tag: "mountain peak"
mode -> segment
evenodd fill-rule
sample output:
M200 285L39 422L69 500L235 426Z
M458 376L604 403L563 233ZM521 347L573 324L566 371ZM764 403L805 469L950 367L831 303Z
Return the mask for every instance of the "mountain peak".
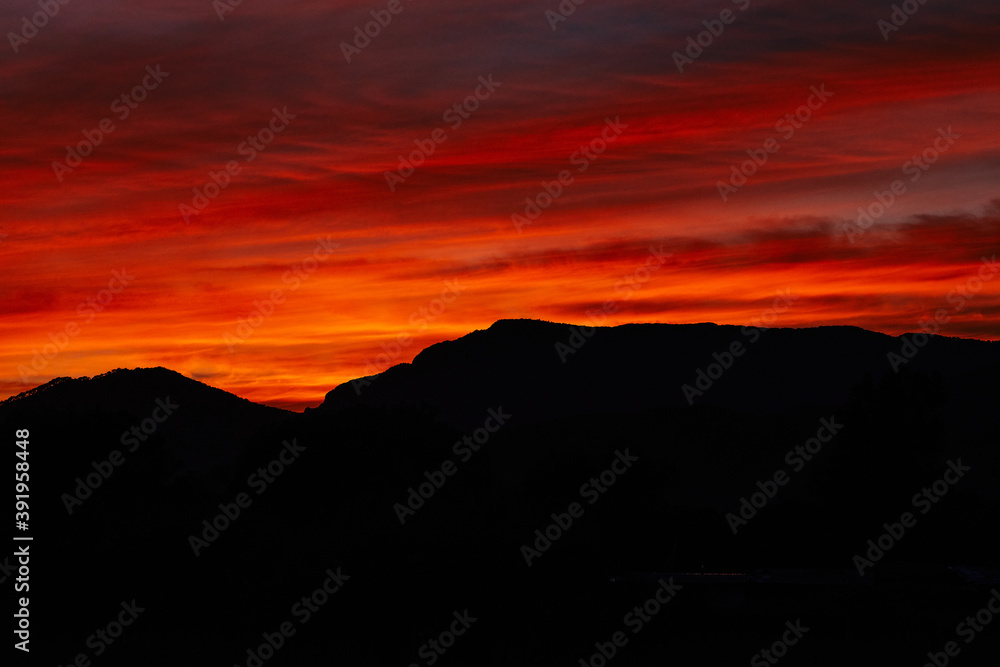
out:
M421 402L439 410L444 419L463 426L484 410L500 404L519 413L524 420L585 415L595 412L628 413L663 407L710 405L740 412L771 414L805 405L843 406L867 375L876 380L895 371L889 360L892 353L899 354L905 340L851 326L772 329L713 324L634 324L594 327L556 323L531 319L501 319L488 328L425 348L410 364L399 364L380 374L342 385L329 392L319 410L337 410L358 405L387 406ZM934 336L905 368L956 377L978 364L998 364L1000 354L987 343Z
M90 377L59 377L0 402L0 406L11 409L30 404L34 408L69 406L76 410L97 410L113 408L141 413L157 399L169 396L178 399L183 396L188 397L189 402L197 402L208 406L226 404L237 406L252 406L266 412L289 414L285 410L257 404L246 399L187 377L173 370L160 366L155 367L118 368Z

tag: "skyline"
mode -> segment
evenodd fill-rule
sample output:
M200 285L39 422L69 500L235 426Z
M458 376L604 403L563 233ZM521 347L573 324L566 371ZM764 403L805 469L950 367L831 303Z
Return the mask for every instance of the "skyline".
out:
M298 410L317 405L334 386L408 360L426 347L512 317L610 325L637 322L748 324L786 295L789 304L768 327L853 325L893 335L916 331L931 318L942 335L1000 340L1000 283L995 256L1000 242L1000 157L997 7L984 1L920 5L897 26L891 4L823 7L745 0L660 7L648 2L582 3L563 15L557 2L514 2L470 9L454 2L425 7L405 0L341 3L334 9L312 1L270 4L145 0L123 9L107 1L62 4L30 38L22 20L40 10L38 2L18 2L0 10L5 35L0 101L9 129L0 158L5 183L0 244L4 317L0 319L0 399L61 376L93 376L115 368L163 366L257 402ZM40 367L33 354L48 344L61 349ZM366 44L357 32L379 20Z

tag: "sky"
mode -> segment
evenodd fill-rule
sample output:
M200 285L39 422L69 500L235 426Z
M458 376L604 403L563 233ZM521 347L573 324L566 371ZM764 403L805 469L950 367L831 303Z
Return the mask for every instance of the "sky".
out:
M317 405L335 385L411 360L421 349L509 318L533 318L584 325L653 322L788 326L853 325L893 335L931 328L946 336L1000 339L1000 55L1000 8L994 0L816 3L751 0L696 2L532 0L481 4L438 0L311 1L111 0L9 0L0 7L0 105L4 134L0 147L0 399L62 376L91 376L116 368L163 366L252 400L295 410Z

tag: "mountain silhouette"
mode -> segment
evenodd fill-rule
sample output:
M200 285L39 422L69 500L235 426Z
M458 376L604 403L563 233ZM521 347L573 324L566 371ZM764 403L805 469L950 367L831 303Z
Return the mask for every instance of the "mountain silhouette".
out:
M807 405L844 406L867 375L874 383L895 372L888 359L893 352L905 361L897 366L911 373L934 373L953 385L979 385L1000 368L1000 343L930 336L910 361L901 355L902 339L847 326L800 329L757 329L738 326L643 324L588 328L533 320L500 320L487 329L428 347L407 364L399 364L378 375L345 383L328 393L319 410L332 411L359 406L388 406L421 403L440 411L442 417L469 427L480 420L481 406L503 402L524 423L598 413L632 413L664 406L710 405L744 413L770 414ZM697 373L721 364L714 355L729 356L732 344L742 345L742 355L732 358L729 367L700 394L684 394L684 384L700 392Z
M58 378L0 403L0 412L12 419L36 418L44 422L47 415L98 423L100 428L119 433L149 418L160 402L168 402L185 416L182 420L167 419L155 433L166 445L166 449L203 473L216 464L228 461L236 452L234 445L268 425L280 422L295 414L282 409L261 405L186 377L170 369L158 368L117 369L91 378Z
M784 661L805 664L918 664L954 636L954 625L986 603L1000 568L988 520L997 514L1000 344L943 337L892 337L852 327L758 330L732 326L644 324L592 329L533 320L502 320L485 330L430 346L408 363L335 387L319 407L299 414L255 404L163 368L118 370L88 379L58 379L0 403L3 432L30 429L32 547L32 615L40 657L66 665L82 652L100 664L201 665L418 664L539 665L590 663L619 629L629 641L615 648L615 665L642 665L662 655L705 662L747 660L798 620L813 629ZM147 611L100 655L88 638L133 600ZM669 579L683 588L638 632L623 619ZM855 560L909 509L917 521L861 574ZM301 601L339 572L350 577L303 621ZM911 499L950 471L963 471L923 512ZM962 652L963 664L987 664L997 643L985 634ZM442 654L429 647L458 618L477 619ZM286 621L297 631L262 659L260 650Z

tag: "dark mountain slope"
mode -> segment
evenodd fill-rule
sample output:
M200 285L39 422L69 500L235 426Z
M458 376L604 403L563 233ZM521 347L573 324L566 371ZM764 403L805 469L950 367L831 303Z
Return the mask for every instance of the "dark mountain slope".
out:
M53 664L68 664L81 651L105 665L213 664L256 665L247 655L287 620L298 630L265 665L429 664L419 648L447 628L453 612L467 609L479 620L439 664L574 665L623 627L623 615L654 595L657 572L757 571L739 584L700 583L694 574L677 597L614 657L615 666L658 664L672 660L743 664L797 617L815 629L787 664L918 664L954 636L954 624L984 604L996 582L974 583L957 574L963 564L998 565L991 521L1000 509L1000 423L996 344L934 337L897 374L885 358L905 341L849 327L767 330L755 342L738 327L635 325L596 330L563 365L555 348L573 334L568 325L513 319L423 351L412 363L393 367L356 393L349 382L330 393L322 407L299 415L257 406L163 369L122 370L90 380L64 380L0 405L0 432L31 429L32 525L38 540L33 569L40 653ZM912 506L912 495L933 484L956 458L972 468L869 571L872 577L853 577L853 558ZM166 396L179 407L69 515L63 499L105 462L126 431L149 417ZM148 612L98 659L84 640L134 597ZM290 609L340 566L352 579L302 625ZM736 340L747 348L689 407L681 390ZM778 472L791 476L734 535L728 517ZM843 427L798 471L786 456L815 436L825 420ZM582 494L625 450L637 461L597 495ZM575 501L585 510L546 547L535 540ZM986 635L962 655L963 664L979 665L997 644ZM765 583L783 569L806 572L801 583ZM482 440L490 409L505 422ZM304 448L292 461L277 465L289 442ZM251 502L227 519L241 493ZM542 549L528 567L523 546ZM207 539L196 556L191 536Z
M877 383L885 374L895 375L887 355L901 351L904 340L852 327L755 330L735 326L642 324L584 329L570 325L528 320L502 320L487 329L432 346L417 355L411 364L400 364L378 375L340 385L328 394L319 410L332 411L361 405L386 406L423 403L441 411L442 418L468 428L482 420L483 406L500 404L518 415L520 423L599 413L630 413L666 406L712 405L743 413L771 414L804 405L846 405L853 389L868 378ZM969 382L971 377L1000 370L1000 343L934 337L907 363L899 365L909 371L940 373L944 381ZM684 392L685 384L701 394Z

